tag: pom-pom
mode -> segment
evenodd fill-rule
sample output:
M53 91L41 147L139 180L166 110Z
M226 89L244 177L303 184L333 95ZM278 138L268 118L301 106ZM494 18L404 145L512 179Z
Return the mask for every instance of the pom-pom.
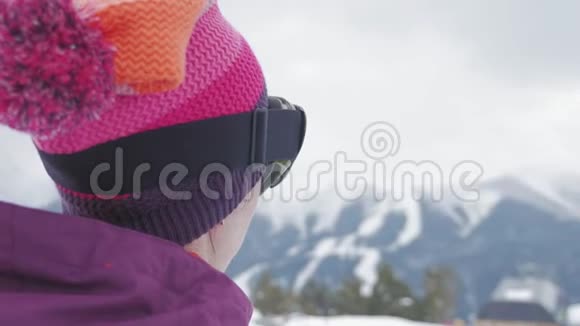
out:
M30 133L36 137L48 137L82 120L96 117L100 111L111 105L115 94L114 59L114 49L106 41L93 16L79 11L70 0L0 0L0 122L12 128Z

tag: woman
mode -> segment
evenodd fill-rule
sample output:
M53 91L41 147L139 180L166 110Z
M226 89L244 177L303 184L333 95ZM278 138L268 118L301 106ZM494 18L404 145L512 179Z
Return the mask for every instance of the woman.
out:
M261 69L247 42L223 19L215 0L0 0L0 124L31 134L48 173L57 184L65 215L53 214L0 203L0 325L247 325L253 312L249 300L234 283L223 274L242 244L261 192L280 183L300 151L305 131L304 111L279 98L268 98Z

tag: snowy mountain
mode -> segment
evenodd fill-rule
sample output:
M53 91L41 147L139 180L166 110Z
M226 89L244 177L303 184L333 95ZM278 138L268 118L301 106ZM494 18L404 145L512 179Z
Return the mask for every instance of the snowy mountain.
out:
M375 269L382 262L390 263L402 278L417 289L421 289L421 276L426 267L443 264L453 267L459 275L462 291L459 300L461 315L473 314L487 300L501 278L516 272L522 266L536 265L558 281L572 301L580 301L580 284L574 280L580 272L580 243L580 182L576 188L571 178L542 182L515 177L506 177L483 184L480 188L480 199L476 202L462 202L456 199L437 202L407 200L403 202L375 201L371 195L354 202L345 202L328 193L309 203L266 203L261 209L250 231L246 244L230 272L248 291L258 275L265 270L271 270L287 286L299 291L311 278L333 285L354 275L363 281L363 292L369 292L376 280Z

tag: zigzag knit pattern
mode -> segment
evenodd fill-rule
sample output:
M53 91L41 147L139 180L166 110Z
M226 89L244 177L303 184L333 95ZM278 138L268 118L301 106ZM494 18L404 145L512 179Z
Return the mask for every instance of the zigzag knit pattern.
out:
M116 83L121 86L121 91L134 92L138 94L160 92L174 89L182 83L185 77L186 49L195 24L206 4L206 0L157 0L135 1L130 0L111 4L101 10L97 14L105 39L116 46L115 69Z
M114 105L100 114L97 119L88 119L81 121L71 128L62 131L48 139L35 139L36 146L45 152L59 154L75 153L106 142L139 133L169 126L250 111L259 106L264 106L265 82L261 68L250 47L240 34L224 19L215 1L209 1L202 15L196 23L186 51L185 79L177 89L163 93L136 95L118 95Z

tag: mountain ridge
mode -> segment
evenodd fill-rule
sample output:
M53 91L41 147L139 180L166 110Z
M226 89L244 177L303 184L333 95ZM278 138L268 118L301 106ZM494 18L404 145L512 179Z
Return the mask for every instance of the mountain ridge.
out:
M571 297L580 301L580 286L575 285L573 274L580 272L580 264L570 263L580 255L580 246L571 246L580 236L580 217L572 208L577 205L552 190L559 188L539 189L520 179L511 177L498 182L481 185L481 201L472 203L451 200L434 203L424 200L400 203L374 202L367 197L356 202L342 203L341 209L321 207L319 212L338 211L334 217L317 216L312 204L297 220L310 224L288 223L283 227L275 226L277 216L269 216L260 211L248 235L247 242L231 270L233 276L259 263L261 271L269 269L285 284L297 291L312 278L330 284L338 284L345 278L356 277L363 281L362 292L368 292L376 280L374 270L382 261L391 264L399 275L420 291L422 272L429 266L450 265L458 272L462 288L459 311L464 315L472 313L485 301L501 278L517 272L519 266L530 263L551 271L553 276L569 290ZM316 229L317 218L332 220L329 227ZM254 276L245 274L244 287L251 288ZM267 214L276 213L271 209L266 209ZM259 243L271 243L266 248Z

